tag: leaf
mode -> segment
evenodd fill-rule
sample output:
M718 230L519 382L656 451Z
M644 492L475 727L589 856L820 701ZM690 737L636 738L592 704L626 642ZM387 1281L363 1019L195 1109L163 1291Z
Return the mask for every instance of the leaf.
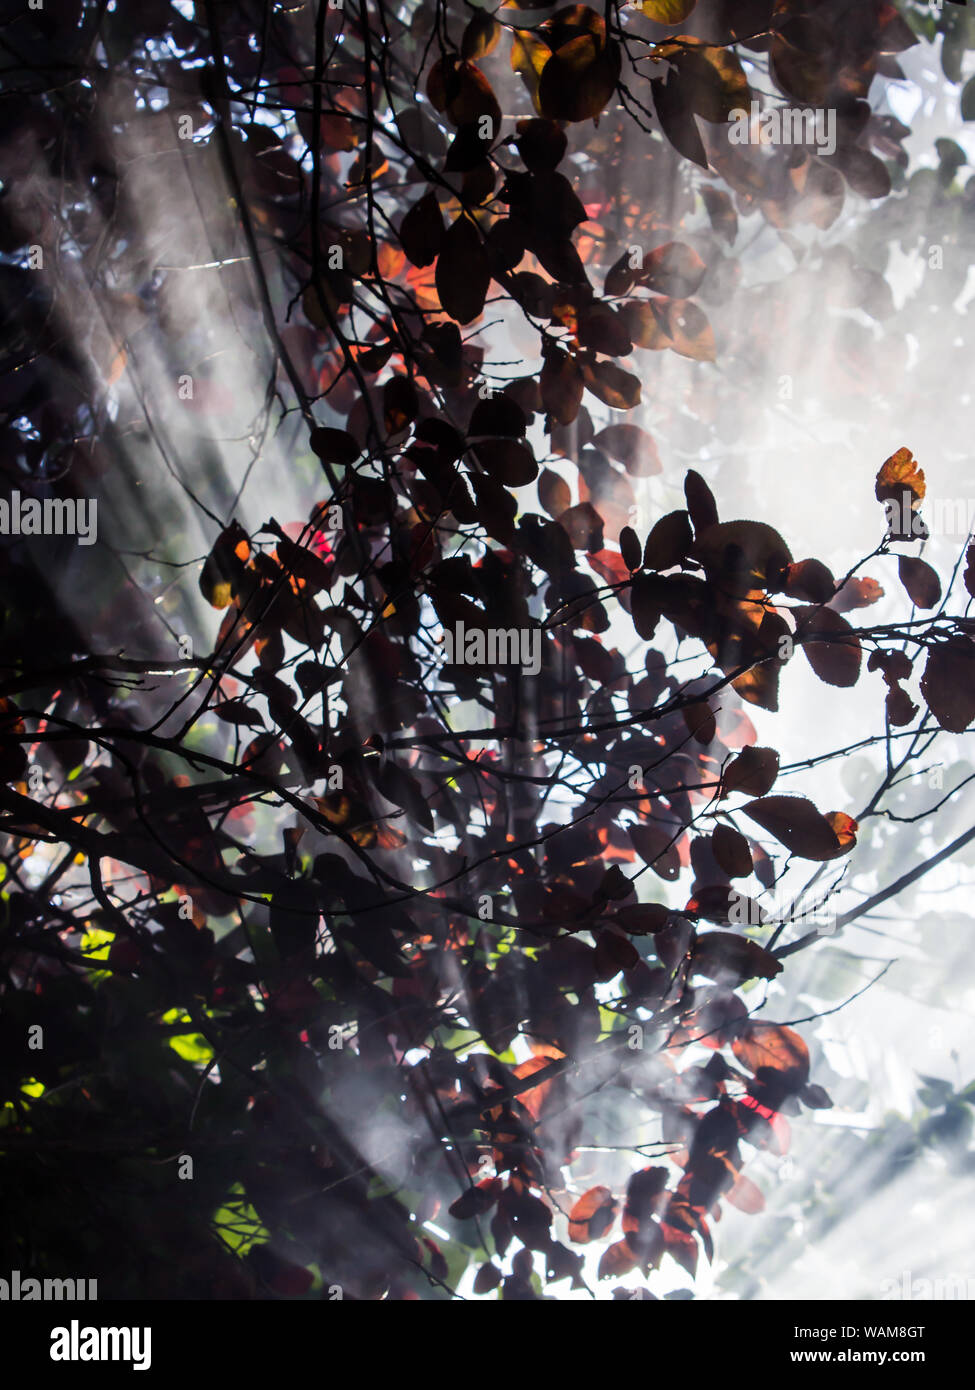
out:
M765 1210L765 1198L761 1191L753 1181L743 1174L739 1173L733 1185L725 1194L725 1198L731 1205L748 1214L758 1214Z
M891 191L892 185L890 172L884 162L869 150L857 145L842 145L832 158L851 188L865 198L873 200L886 197Z
M925 670L920 681L921 692L940 726L945 730L956 733L964 732L975 719L975 644L967 637L958 635L930 648Z
M742 923L761 925L767 920L767 913L756 901L724 884L715 884L697 888L686 906L685 911L688 916L695 916L720 925L726 925ZM692 862L694 862L697 843L692 848Z
M705 480L694 470L688 470L684 483L684 490L687 508L696 537L710 526L718 523L718 511L714 496Z
M790 597L801 599L810 604L826 604L833 598L836 588L834 577L829 569L817 559L807 559L788 566L783 585L784 592Z
M520 405L510 397L498 394L489 399L479 401L472 413L467 432L469 436L489 435L521 438L525 435L527 426L525 414Z
M965 84L961 92L960 107L962 119L967 122L975 120L975 77L971 77Z
M507 487L523 486L534 481L538 473L538 466L531 448L524 441L508 438L480 440L472 449L477 460L490 476Z
M477 318L482 313L491 278L490 261L477 226L466 216L460 215L445 233L436 268L436 287L443 310L459 323L466 324Z
M738 216L731 198L727 192L705 185L700 189L713 230L730 244L734 243L738 233Z
M557 424L568 425L575 420L580 408L584 387L583 374L575 358L560 349L549 347L543 356L543 365L540 377L540 391L544 409Z
M621 54L619 46L613 41L602 47L592 34L581 34L559 47L545 63L540 75L537 92L537 106L541 115L550 119L576 122L598 118L614 95L621 71Z
M657 293L678 298L686 298L694 294L700 286L707 272L707 267L696 251L684 243L670 242L656 248L651 252L639 277L641 283Z
M924 561L914 557L900 556L898 562L898 572L900 580L912 601L918 608L927 609L935 608L941 600L942 592L941 582L936 571Z
M697 0L640 0L639 7L648 18L657 23L670 26L681 23L689 16L696 6Z
M682 155L705 169L709 167L704 145L678 70L674 66L665 79L653 79L650 84L656 113L664 134L673 147Z
M669 349L693 360L714 362L716 353L713 331L707 317L697 304L690 300L657 298L649 300L633 301L623 306L620 312L633 345L656 351Z
M859 677L862 663L862 646L848 621L831 609L807 607L793 610L796 626L796 642L802 644L802 649L811 666L819 678L830 685L845 688L855 685ZM811 636L821 636L827 640L810 640Z
M648 641L652 639L662 616L660 585L655 576L649 574L641 573L636 575L631 590L631 612L637 633L643 640Z
M419 825L432 833L435 829L431 809L418 781L413 775L392 761L386 761L376 776L376 784L381 795L403 809Z
M313 451L324 463L351 466L359 457L361 450L353 436L347 432L328 427L317 427L311 431L309 442Z
M236 725L264 729L264 723L260 714L249 706L243 698L237 698L224 701L213 707L213 711L216 716L226 722Z
M27 772L28 764L27 752L20 744L19 740L25 737L25 725L19 710L13 702L5 697L0 697L0 780L7 783L19 782Z
M734 932L705 932L698 937L692 953L692 973L700 973L715 981L740 983L751 978L773 979L783 971L782 962L757 943Z
M662 930L666 925L670 912L663 904L646 903L628 905L618 908L613 919L623 930L632 935L650 935Z
M407 428L416 418L419 411L419 397L413 382L406 376L395 374L383 384L383 422L389 435L398 434Z
M643 563L646 568L656 571L663 571L681 564L691 549L694 540L687 511L679 510L665 515L656 522L648 535L643 554Z
M532 171L555 169L565 155L568 143L566 135L556 122L546 119L521 119L517 124L518 134L515 143L524 164Z
M594 360L587 355L580 357L583 379L586 388L611 409L624 410L634 408L641 401L641 385L638 377L625 371L612 362Z
M851 578L840 588L829 602L829 607L834 611L839 613L870 606L884 596L885 591L876 581L868 577L862 578Z
M514 538L514 523L518 509L516 500L503 484L485 473L477 473L468 478L474 493L477 509L477 518L489 536L508 546Z
M749 108L751 96L748 80L736 55L730 48L706 44L696 37L686 34L658 45L655 56L665 58L676 67L680 79L682 96L695 114L712 123L726 122L735 110Z
M595 435L592 442L597 448L623 464L628 474L637 477L649 476L661 472L662 466L656 446L651 436L643 429L632 424L623 423L607 426Z
M612 265L606 275L604 282L604 293L607 298L613 298L627 295L637 281L639 270L630 263L630 257L628 252L624 252L622 256Z
M856 823L848 817L842 837L826 817L808 799L798 796L779 795L766 797L749 803L742 808L743 812L785 846L791 854L817 862L824 862L845 854L854 847Z
M492 1262L486 1262L480 1266L475 1277L473 1287L474 1292L479 1295L486 1294L497 1288L502 1279L502 1271Z
M465 1191L449 1207L449 1214L457 1220L465 1220L484 1214L494 1206L502 1192L502 1184L500 1179L492 1178L484 1180Z
M359 142L359 137L356 127L349 118L337 113L322 113L320 126L323 145L329 150L347 152L356 148Z
M212 606L218 609L227 607L243 580L251 550L249 536L235 520L218 537L202 568L199 580L200 591Z
M574 1243L585 1244L598 1239L605 1234L612 1224L617 1210L617 1204L610 1189L604 1186L594 1186L575 1202L569 1214L569 1237Z
M918 711L918 707L906 690L899 686L895 686L888 690L885 700L885 705L887 718L893 727L903 727L911 723Z
M603 520L588 501L571 507L558 518L559 523L568 535L574 548L591 552L597 552L603 549Z
M626 1240L620 1240L607 1247L602 1256L598 1266L597 1275L598 1279L623 1277L637 1266L637 1259Z
M779 587L781 577L792 560L788 547L778 531L764 523L744 520L721 523L709 527L696 539L691 553L703 566L709 578L742 594L758 589L774 589Z
M535 109L541 114L538 93L540 75L552 55L552 50L541 35L541 29L538 34L527 30L516 30L512 37L510 61L513 70L519 73L531 97Z
M479 11L471 18L464 31L461 42L461 56L466 60L475 60L491 52L497 47L501 33L501 27L493 15L484 11Z
M667 881L674 881L680 874L680 859L674 830L667 829L651 824L635 824L628 827L629 836L634 847L642 860L651 867L658 876Z
M414 266L421 268L433 263L440 251L444 232L443 218L435 194L430 190L413 205L402 220L399 235L404 252Z
M798 1091L808 1082L809 1054L807 1046L799 1034L787 1026L773 1023L758 1023L750 1021L744 1025L740 1036L732 1042L732 1051L738 1060L756 1075L762 1067L781 1073L792 1089Z
M541 471L538 481L539 500L543 509L555 520L571 506L571 490L566 480L552 470L546 468Z
M516 1235L527 1249L545 1250L551 1242L550 1228L552 1220L552 1211L546 1204L526 1190L518 1192L510 1186L505 1193L505 1200L502 1205Z
M491 121L494 132L500 129L501 111L488 80L474 63L449 55L433 63L427 81L427 95L437 112L445 113L454 125L476 124L481 116L487 116Z
M636 533L630 526L625 526L621 531L619 537L620 552L629 572L633 572L641 568L642 558L642 548Z
M662 1222L661 1227L665 1241L666 1251L693 1279L696 1275L699 1253L698 1246L691 1233Z
M883 464L877 475L875 490L877 500L883 502L890 500L900 503L905 490L911 495L911 508L915 507L924 498L926 491L925 476L908 448L902 447Z
M620 357L630 353L632 346L622 315L607 304L597 301L581 306L577 315L577 329L576 336L580 346L609 356Z
M855 846L858 824L854 818L843 812L828 812L825 816L837 837L844 853Z
M815 106L825 103L830 83L831 33L826 24L815 16L799 14L788 17L773 36L770 50L772 71L777 85L803 105Z
M800 1101L809 1108L816 1109L832 1109L833 1103L829 1095L823 1087L817 1084L807 1084L799 1094Z
M753 868L752 857L747 838L730 825L720 824L715 827L711 837L712 852L719 866L730 878L745 877L751 874Z

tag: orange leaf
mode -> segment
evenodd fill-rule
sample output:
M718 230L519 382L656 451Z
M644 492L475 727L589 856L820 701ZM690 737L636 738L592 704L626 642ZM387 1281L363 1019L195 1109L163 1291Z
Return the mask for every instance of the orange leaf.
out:
M578 1199L569 1213L569 1236L573 1242L583 1244L599 1239L610 1227L615 1217L617 1204L610 1189L603 1186L594 1186Z
M911 507L915 507L924 498L926 490L925 476L908 448L903 447L884 462L878 473L876 481L876 496L879 501L895 500L900 501L902 493L906 490L912 494Z

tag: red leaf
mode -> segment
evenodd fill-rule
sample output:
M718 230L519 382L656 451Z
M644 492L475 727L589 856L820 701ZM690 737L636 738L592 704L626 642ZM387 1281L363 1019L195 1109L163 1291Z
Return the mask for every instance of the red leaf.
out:
M541 473L538 480L538 490L539 500L543 509L555 520L571 506L571 490L566 480L546 467Z
M730 878L745 877L751 874L753 866L752 857L747 838L731 826L720 823L713 832L711 838L712 852L719 865Z
M573 1206L569 1214L569 1238L576 1243L583 1244L600 1238L611 1226L616 1214L617 1204L610 1189L604 1186L595 1186L587 1191Z
M237 522L232 522L217 539L202 569L199 580L199 586L203 595L212 606L218 609L227 607L242 581L250 554L250 542L247 534Z
M918 608L927 609L935 608L940 601L942 594L941 582L935 570L923 560L914 557L900 556L898 563L898 572L900 580L912 601Z
M672 881L678 877L680 870L680 859L673 831L653 825L636 824L629 827L629 835L635 849L645 863L649 865L658 876L665 880Z
M557 424L568 425L574 421L580 408L584 387L583 374L575 359L560 349L551 347L545 352L540 379L540 390L544 409Z
M631 409L641 402L641 385L638 377L625 371L612 362L595 360L588 356L582 356L580 360L585 387L610 408L620 410Z
M626 1240L619 1240L605 1250L600 1260L597 1273L598 1279L620 1277L628 1273L636 1267L638 1261Z
M975 644L966 636L956 636L931 648L920 684L921 691L929 707L942 728L951 732L960 733L965 731L975 719Z
M748 1022L744 1027L740 1035L732 1044L732 1050L736 1058L755 1074L764 1067L781 1073L798 1092L808 1081L809 1055L807 1046L798 1033L782 1024Z
M723 770L721 781L721 795L726 796L733 792L740 792L753 797L763 797L771 788L777 778L779 766L779 755L775 749L748 746Z
M558 518L559 523L567 533L574 548L591 552L597 552L603 550L603 520L588 501L571 507Z
M670 242L652 250L638 279L648 287L659 294L685 299L694 294L700 286L707 272L707 268L698 253L684 243Z
M765 1208L765 1198L761 1191L753 1181L743 1174L739 1173L734 1184L725 1195L727 1201L739 1210L748 1214L760 1214Z
M807 798L781 795L753 801L742 808L745 814L771 834L794 855L817 862L825 862L848 852L854 846L856 823L847 817L841 827L842 834L838 834L829 820Z
M862 661L862 650L859 640L847 620L830 608L803 608L792 611L796 622L796 639L817 676L826 683L843 688L854 686L859 678ZM827 640L811 641L809 637L821 635Z

